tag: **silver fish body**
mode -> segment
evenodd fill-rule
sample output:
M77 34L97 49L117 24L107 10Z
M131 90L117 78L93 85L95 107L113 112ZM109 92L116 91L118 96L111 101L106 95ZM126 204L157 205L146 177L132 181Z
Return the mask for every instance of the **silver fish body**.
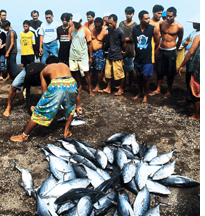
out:
M89 123L86 121L73 119L73 120L70 125L71 126L77 126Z
M145 162L149 162L155 157L158 155L158 151L156 146L154 144L153 146L149 148L147 152L145 153L144 160Z
M136 171L136 165L132 162L125 164L122 170L122 175L124 183L127 183L131 181L135 175Z
M176 160L176 158L172 163L162 166L160 169L156 171L152 178L154 180L158 180L166 178L173 174L174 172Z
M146 184L148 176L148 173L147 168L148 164L142 161L138 164L136 171L135 177L135 181L138 186L139 189L141 190Z
M93 205L91 198L89 196L85 196L81 198L78 203L75 212L76 210L76 215L82 216L86 216L90 215ZM75 213L74 214L75 216Z
M102 169L105 169L107 165L107 158L106 154L102 151L98 149L97 150L95 156L98 163L100 165Z
M121 171L122 169L127 162L128 162L127 157L123 150L119 148L118 148L115 155L116 159L116 161L117 165L120 167Z
M97 167L96 171L106 180L110 179L111 177L109 173L104 170Z
M114 160L114 153L112 149L107 146L106 145L103 149L103 151L107 157L107 161L108 160L110 164L113 164Z
M145 215L143 214L149 209L150 203L150 195L148 190L146 186L140 191L139 191L138 195L137 195L133 204L133 208L135 216Z
M149 179L147 181L147 185L146 183L149 192L151 193L155 193L160 194L167 195L171 194L171 191L163 185Z
M136 134L129 134L123 138L122 145L131 145L133 154L136 155L139 151L139 145L136 140L135 135Z

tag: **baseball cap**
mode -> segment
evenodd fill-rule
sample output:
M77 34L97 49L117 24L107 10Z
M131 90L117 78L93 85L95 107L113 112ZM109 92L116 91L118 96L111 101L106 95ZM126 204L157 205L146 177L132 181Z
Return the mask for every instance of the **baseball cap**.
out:
M82 21L82 17L80 13L76 13L73 15L72 22L77 22L78 23L81 19Z

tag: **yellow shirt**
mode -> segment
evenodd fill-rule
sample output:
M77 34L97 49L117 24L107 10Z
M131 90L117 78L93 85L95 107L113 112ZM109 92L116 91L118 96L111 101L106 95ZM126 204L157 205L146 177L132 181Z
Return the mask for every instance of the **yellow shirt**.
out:
M26 33L22 32L21 31L20 35L21 41L20 39L21 47L21 55L34 55L33 44L35 44L35 37L33 32L30 31Z

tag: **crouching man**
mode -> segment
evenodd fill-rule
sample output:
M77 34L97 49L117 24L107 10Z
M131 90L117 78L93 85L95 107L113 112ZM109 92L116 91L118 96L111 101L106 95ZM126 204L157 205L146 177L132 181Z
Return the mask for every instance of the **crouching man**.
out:
M13 136L10 139L11 141L18 142L26 141L28 139L29 135L34 128L38 125L49 126L56 114L61 104L64 108L65 116L67 120L65 124L64 134L64 138L69 137L73 134L69 131L69 127L73 119L73 115L76 107L77 111L77 115L82 113L82 109L80 106L80 98L78 90L76 81L72 76L69 68L66 64L62 63L54 63L45 67L42 71L40 75L42 91L43 95L34 109L31 118L24 131L21 135ZM46 80L48 77L51 81L50 84L47 86ZM53 56L48 57L51 58L58 58Z

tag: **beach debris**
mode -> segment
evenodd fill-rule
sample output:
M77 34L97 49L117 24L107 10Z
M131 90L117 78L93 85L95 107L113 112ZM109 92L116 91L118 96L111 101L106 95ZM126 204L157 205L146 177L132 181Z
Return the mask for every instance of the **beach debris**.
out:
M150 208L150 201L152 194L167 196L172 193L168 187L172 187L187 188L200 186L200 183L188 177L177 175L174 173L177 158L173 159L173 154L176 149L164 154L158 154L157 145L154 145L148 148L146 143L139 144L134 134L120 133L116 133L103 142L103 149L95 149L88 143L79 139L63 138L57 139L58 144L61 143L63 147L53 144L48 144L44 146L37 145L44 153L49 165L50 176L40 185L36 188L33 188L33 180L30 173L25 169L18 168L15 160L15 169L18 169L22 174L22 179L23 183L21 185L29 196L33 193L37 203L37 214L42 215L105 215L115 207L114 215L128 215L132 216L143 215L160 215L160 206L165 205L160 202L154 208ZM128 195L124 189L131 192L135 198L131 203Z

